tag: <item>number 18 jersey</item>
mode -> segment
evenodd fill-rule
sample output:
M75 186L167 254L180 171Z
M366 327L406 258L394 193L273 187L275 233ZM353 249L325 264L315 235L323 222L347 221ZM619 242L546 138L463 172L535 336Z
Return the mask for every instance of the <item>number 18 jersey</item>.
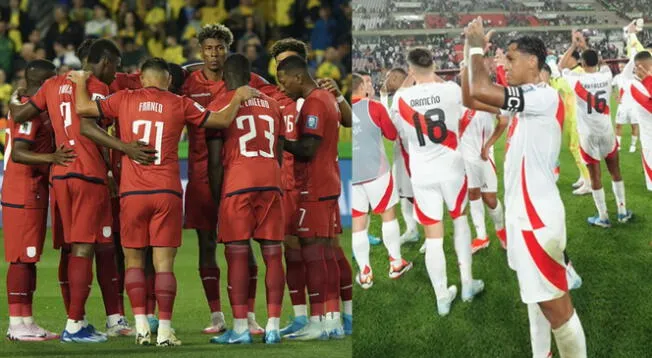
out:
M608 67L604 67L600 72L588 73L583 73L573 72L567 69L563 73L564 78L566 79L575 94L577 106L576 105L577 126L579 135L585 138L597 136L613 135L613 131L610 113L611 109L609 103L611 98L612 84L612 74Z
M457 179L464 176L464 163L461 153L457 150L459 141L458 134L459 121L462 114L462 97L461 88L456 83L450 82L436 83L428 83L418 84L412 87L399 90L394 97L392 107L392 119L399 132L401 139L408 142L409 162L413 185L425 185Z

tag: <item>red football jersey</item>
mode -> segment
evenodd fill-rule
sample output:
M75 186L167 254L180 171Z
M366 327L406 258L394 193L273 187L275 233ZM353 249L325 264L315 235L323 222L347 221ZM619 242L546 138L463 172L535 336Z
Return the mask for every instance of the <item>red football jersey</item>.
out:
M297 132L296 128L298 113L300 109L300 105L304 103L302 98L297 102L292 101L288 99L279 102L281 105L281 109L283 114L285 129L285 138L288 140L297 140ZM296 189L296 182L294 176L294 156L289 152L283 151L282 176L283 189L288 190L292 190Z
M279 138L284 136L283 116L279 104L269 96L263 95L242 103L237 115L229 127L221 131L213 130L207 130L206 135L209 139L217 136L223 138L222 161L224 168L224 174L222 190L223 196L227 196L251 191L272 190L281 190L281 172L277 157L277 146ZM219 111L228 105L236 91L229 91L224 95L212 102L208 108L214 111Z
M186 79L181 92L206 108L211 102L227 92L224 81L212 81L207 78L201 69L191 73ZM189 145L188 162L188 174L189 180L208 180L208 156L207 147L205 141L205 130L190 124L188 127ZM252 73L249 85L259 90L263 93L277 100L286 96L275 86L270 84L260 76Z
M120 90L127 89L139 89L143 87L140 80L140 73L116 73L114 81L111 83L110 88L111 93L114 93Z
M30 150L36 153L50 153L54 152L53 132L49 117L44 113L33 119L22 124L14 122L9 112L6 134L6 149L4 155L4 177L2 189L2 204L6 205L29 208L48 208L48 193L49 165L32 166L16 163L11 158L11 153L15 142L22 141L30 144ZM24 97L20 99L24 104L30 98Z
M75 110L75 96L74 91L77 85L66 79L66 73L49 79L44 83L35 95L30 98L29 102L42 112L47 111L51 120L55 138L56 147L63 145L68 148L72 148L77 156L69 166L53 166L52 171L53 178L78 177L90 181L102 183L106 181L107 168L100 149L94 142L80 133L80 119ZM108 86L92 75L87 81L87 89L92 99L103 98L109 94Z
M139 164L124 155L122 159L120 189L120 194L162 192L170 192L182 196L178 158L178 144L180 136L187 122L199 127L210 113L202 106L186 97L153 87L148 87L137 90L121 90L106 98L97 101L98 107L103 117L115 118L120 124L120 138L127 143L138 140L145 142L158 151L157 158L153 165L145 166Z
M339 126L341 115L338 104L334 96L328 90L316 88L306 97L301 109L297 123L298 137L315 136L321 138L321 142L317 151L311 161L307 162L295 161L295 178L300 189L305 196L305 200L312 201L337 198L340 194L341 186L338 159Z

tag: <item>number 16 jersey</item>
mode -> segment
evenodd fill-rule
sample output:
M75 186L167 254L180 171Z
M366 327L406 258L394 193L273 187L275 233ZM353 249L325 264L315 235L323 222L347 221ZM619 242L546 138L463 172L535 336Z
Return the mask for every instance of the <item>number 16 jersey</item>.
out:
M400 134L401 139L408 143L409 165L412 175L412 184L417 185L423 185L454 180L464 176L464 164L462 156L458 149L458 129L463 107L461 88L455 83L449 82L419 84L399 90L394 97L392 107L392 119Z
M576 105L577 125L578 133L581 137L613 135L613 131L610 114L611 110L609 103L611 98L612 84L612 74L608 67L603 67L599 72L589 73L580 73L571 71L567 69L563 70L563 75L571 87L575 94L577 106Z

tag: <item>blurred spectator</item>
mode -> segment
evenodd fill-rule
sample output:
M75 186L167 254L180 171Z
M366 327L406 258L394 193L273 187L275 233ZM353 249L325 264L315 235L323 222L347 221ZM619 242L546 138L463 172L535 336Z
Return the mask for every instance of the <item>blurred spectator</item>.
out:
M256 44L261 45L262 43L259 36L255 33L255 24L254 19L251 15L245 18L245 31L242 35L237 41L236 52L244 53L244 47L248 44L253 40Z
M163 57L166 35L164 29L163 24L158 25L152 26L146 31L144 35L147 39L146 41L147 49L151 57Z
M186 59L183 56L183 46L179 45L175 36L167 36L166 43L166 48L164 49L162 58L166 61L178 64L185 62Z
M247 26L246 22L248 17L252 17L254 22L254 31L261 36L265 37L265 25L263 16L259 10L259 9L253 7L253 0L239 0L239 5L233 8L229 13L228 19L225 24L230 28L234 35L234 38L238 39L246 32Z
M317 69L316 74L316 78L332 78L338 81L341 79L343 71L340 70L340 66L338 66L338 54L337 50L333 47L329 47L325 52L325 57L323 63L321 63Z
M0 69L4 70L4 73L12 73L13 53L14 55L15 46L12 40L8 36L8 29L6 21L0 21Z
M143 35L142 31L143 25L140 19L134 11L129 11L125 13L123 18L119 20L120 28L119 26L118 36L122 38L132 38L138 46L142 46L144 44Z
M116 36L117 32L117 27L115 22L111 19L107 17L107 9L104 5L100 4L95 4L93 11L93 20L89 21L85 24L85 32L86 36L89 36L101 38L112 38Z
M202 24L201 15L201 11L194 12L194 18L186 25L182 36L182 40L187 41L191 39L201 32Z
M48 58L54 58L55 55L53 46L55 41L59 40L63 42L72 44L76 47L81 43L84 37L84 30L78 22L70 21L68 17L68 8L64 5L56 5L54 11L54 18L55 22L51 25L45 37L45 44Z
M154 5L153 0L142 0L137 2L138 8L138 12L141 18L143 18L146 25L158 25L163 24L166 20L166 14L164 9L160 7Z
M133 37L126 37L122 39L123 46L122 59L122 66L125 72L131 72L139 67L140 63L143 59L147 57L147 54L143 47L137 44Z
M93 20L93 11L89 8L85 6L85 0L72 0L72 9L70 10L69 17L71 21L81 23L79 24L84 24L88 21Z
M11 96L13 92L13 88L11 84L7 82L7 76L4 70L0 70L0 102L3 106L2 113L4 114Z
M205 5L199 10L201 22L202 26L207 24L216 23L223 23L228 16L228 14L224 6L224 0L219 0L219 2L216 0L206 0Z
M331 16L331 9L329 5L322 5L319 10L319 20L316 21L311 37L311 43L312 49L316 51L317 61L320 62L323 53L328 47L333 45L333 41L334 37L337 32L337 23Z
M10 0L9 3L8 16L9 22L8 22L10 30L16 30L18 36L16 36L20 43L22 39L26 39L33 28L32 23L29 18L25 11L21 10L20 5L20 0ZM2 19L5 19L4 14Z
M65 65L71 68L77 69L81 68L81 63L80 59L76 56L75 51L76 47L71 44L67 44L62 41L58 41L54 43L54 49L56 56L53 61L54 65L58 68Z
M251 68L252 72L256 73L264 77L268 80L270 80L270 76L267 72L267 64L269 60L268 56L264 53L262 53L261 49L258 45L250 44L246 45L243 51L244 54L251 63Z

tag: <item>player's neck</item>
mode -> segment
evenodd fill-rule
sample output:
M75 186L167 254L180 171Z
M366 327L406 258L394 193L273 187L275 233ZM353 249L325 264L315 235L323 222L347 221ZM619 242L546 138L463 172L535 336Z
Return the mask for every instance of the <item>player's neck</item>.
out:
M24 94L26 96L33 96L38 90L40 86L32 87L28 86L25 91Z
M414 77L416 84L420 84L437 82L441 82L442 81L438 81L438 76L436 76L433 72L432 74L428 73L430 74L415 75Z
M594 67L584 67L584 72L589 73L595 73L599 70L597 66L592 66Z
M314 81L312 79L310 82L306 84L303 88L302 98L307 98L310 93L318 87Z
M218 71L213 71L206 67L203 67L201 71L208 80L215 81L221 81L223 78L223 71L222 69L216 70Z

